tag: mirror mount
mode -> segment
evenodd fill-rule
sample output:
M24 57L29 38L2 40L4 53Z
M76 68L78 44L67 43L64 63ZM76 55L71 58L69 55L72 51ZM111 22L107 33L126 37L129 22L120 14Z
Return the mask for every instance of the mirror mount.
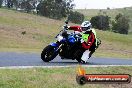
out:
M68 20L67 21L66 19L65 24L68 24Z

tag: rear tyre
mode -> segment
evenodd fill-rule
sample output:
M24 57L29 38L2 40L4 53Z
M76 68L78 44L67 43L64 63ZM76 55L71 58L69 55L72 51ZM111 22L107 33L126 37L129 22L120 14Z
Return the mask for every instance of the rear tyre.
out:
M88 63L80 59L75 59L81 64L85 64Z
M48 62L54 59L58 54L58 53L54 51L54 47L50 45L48 45L48 46L44 48L41 54L41 58L44 62Z

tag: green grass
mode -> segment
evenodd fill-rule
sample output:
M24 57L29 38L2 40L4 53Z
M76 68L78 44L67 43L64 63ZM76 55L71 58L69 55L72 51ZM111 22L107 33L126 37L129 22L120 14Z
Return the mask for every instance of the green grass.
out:
M76 80L77 68L71 67L73 68L40 68L22 69L0 69L0 88L83 88L81 87L86 88L111 88L111 86L116 86L114 87L118 88L122 85L118 84L119 85L113 84L87 84L83 86L81 86L78 84L77 84ZM128 74L132 75L132 68L131 66L129 67L91 67L85 68L87 74ZM125 84L121 86L125 88L132 86L130 85L132 84Z
M109 18L110 16L112 20L115 19L116 15L120 13L121 13L129 17L130 21L130 27L129 31L131 35L132 29L132 7L127 7L126 9L122 8L118 9L111 9L109 10L105 9L101 9L101 13L99 9L78 9L77 11L84 14L85 16L85 20L89 20L92 18L90 17L96 16L100 14L105 14L109 16Z
M59 29L58 28L63 24L59 21L53 20L52 19L44 18L42 17L29 14L17 12L4 9L0 9L0 27L1 31L0 40L0 47L3 48L15 48L22 49L20 48L38 49L38 48L41 49L44 44L44 46L46 45L53 39L55 34L57 34L57 33ZM20 33L24 31L26 31L26 33L27 34L23 35Z
M105 14L109 16L113 19L114 19L117 14L122 13L122 11L120 11L117 9L105 10L107 9L77 9L77 11L84 14L85 15L85 19L88 20L92 19L91 18L91 17L99 15L99 14ZM104 13L104 12L105 12L106 13Z
M132 34L131 36L132 30L132 9L131 9L132 7L129 7L125 9L121 8L123 9L112 9L108 10L104 9L101 10L101 14L103 14L103 12L107 13L105 14L111 17L111 19L114 19L117 14L122 13L129 17L130 19L130 24L129 35L123 35L119 34L106 31L97 31L97 35L101 38L102 42L102 44L98 51L95 54L96 56L101 57L117 57L128 58L132 58L131 54L132 52ZM77 11L84 14L85 16L85 20L89 20L92 18L90 17L96 16L100 14L100 10L98 9L78 9Z
M4 51L4 52L8 51L21 52L36 52L40 53L44 47L50 43L50 42L54 41L54 37L59 31L62 27L64 23L63 21L60 21L47 18L44 17L31 14L23 13L11 10L4 9L0 9L0 51ZM96 30L97 32L97 36L99 36L102 41L102 43L101 45L94 55L98 57L109 57L128 58L132 58L132 45L131 47L132 41L132 36L131 34L127 35L123 35L105 31ZM97 13L98 10L92 11L92 9L90 13L92 17L93 15L93 14ZM23 30L24 31L26 31L26 35L22 35ZM69 25L77 25L75 24L69 23L71 24ZM85 14L87 14L86 12Z
M114 57L118 57L127 58L125 57L130 58L132 58L131 54L132 52L132 35L126 35L118 34L106 31L98 31L97 29L97 33L99 37L102 41L102 43L100 47L99 48L98 50L97 48L96 56L101 57L112 57L110 56Z

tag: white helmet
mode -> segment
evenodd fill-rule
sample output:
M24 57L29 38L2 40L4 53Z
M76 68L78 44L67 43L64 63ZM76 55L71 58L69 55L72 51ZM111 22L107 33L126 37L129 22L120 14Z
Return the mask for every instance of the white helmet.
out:
M89 31L92 26L90 22L88 21L84 21L81 25L82 31Z

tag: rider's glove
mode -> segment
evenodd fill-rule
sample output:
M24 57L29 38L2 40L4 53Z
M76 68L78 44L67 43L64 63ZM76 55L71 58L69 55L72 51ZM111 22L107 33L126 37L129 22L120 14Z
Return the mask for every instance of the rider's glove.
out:
M70 27L70 26L65 25L63 26L67 31Z
M85 42L83 41L85 40L81 39L81 43Z

